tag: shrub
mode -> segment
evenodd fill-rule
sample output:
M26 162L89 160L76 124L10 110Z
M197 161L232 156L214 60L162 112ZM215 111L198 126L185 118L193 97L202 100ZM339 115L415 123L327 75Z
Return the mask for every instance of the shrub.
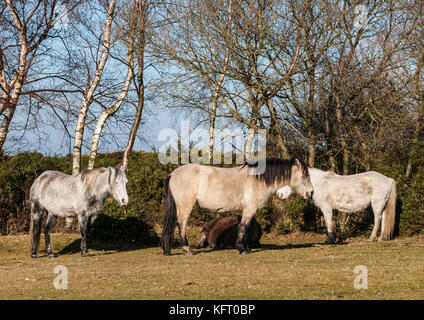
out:
M404 176L402 176L398 179L397 186L397 194L398 198L397 205L397 216L398 224L397 228L399 233L403 235L414 235L423 232L424 228L424 170L422 167L413 177L409 183L406 181Z
M27 232L29 229L29 190L36 177L46 170L51 170L68 171L70 162L66 158L50 157L46 157L38 153L24 153L11 157L4 156L0 162L0 234L7 234L19 232Z

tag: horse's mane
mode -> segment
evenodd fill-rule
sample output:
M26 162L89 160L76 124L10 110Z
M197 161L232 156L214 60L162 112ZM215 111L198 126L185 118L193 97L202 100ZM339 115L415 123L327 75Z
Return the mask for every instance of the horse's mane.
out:
M96 183L98 176L99 176L107 171L111 172L110 173L108 178L109 186L111 182L112 169L118 169L110 167L108 168L86 169L79 174L79 177L83 185L84 191L86 194L90 194L94 187Z
M296 162L296 158L288 159L271 158L266 160L266 165L264 174L254 174L253 177L258 180L264 182L268 186L274 184L276 181L287 180L291 178L292 171L292 167ZM308 168L302 161L298 160L301 165L302 174L305 176L309 176ZM242 167L248 166L248 168L256 170L258 166L258 162L253 164L245 163Z

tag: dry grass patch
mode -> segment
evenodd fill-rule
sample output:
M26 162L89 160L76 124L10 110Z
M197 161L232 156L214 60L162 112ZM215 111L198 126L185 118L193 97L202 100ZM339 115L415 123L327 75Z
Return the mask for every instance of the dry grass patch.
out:
M78 250L79 235L53 234L51 238L54 250L58 253L65 248L75 248L53 259L45 257L30 259L28 250L29 236L23 235L0 237L0 299L424 299L424 237L403 238L383 243L368 243L361 238L348 239L345 244L328 246L316 245L323 242L325 236L312 234L295 234L282 237L266 235L262 241L263 247L246 256L240 256L236 250L211 251L207 249L201 250L193 257L185 256L180 249L174 249L171 257L165 257L159 247L143 248L131 247L121 251L105 246L104 251L98 244L92 257L82 258ZM65 265L68 271L68 290L56 290L52 282L57 275L52 270L58 265ZM368 290L356 290L353 285L356 275L353 271L358 264L368 267ZM195 241L198 233L196 229L190 240Z

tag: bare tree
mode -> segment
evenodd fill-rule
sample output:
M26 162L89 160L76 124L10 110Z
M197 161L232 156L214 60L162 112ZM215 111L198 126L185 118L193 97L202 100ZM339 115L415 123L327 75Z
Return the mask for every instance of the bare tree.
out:
M411 178L415 160L419 146L424 136L424 83L423 78L424 56L424 44L423 40L424 34L424 20L423 15L424 7L422 1L413 1L407 9L413 17L417 17L417 21L413 25L414 27L409 34L406 57L408 55L413 62L415 69L411 76L410 89L408 93L411 97L413 101L415 113L415 124L410 146L405 175L407 179Z
M98 85L108 58L111 42L111 29L114 16L116 0L109 0L107 8L107 15L103 35L101 55L96 68L94 77L86 88L85 92L78 116L75 132L73 151L73 155L72 174L76 175L80 172L81 162L81 151L87 113L92 102L93 97Z
M149 0L136 0L134 11L137 12L137 18L134 25L134 29L137 33L137 43L135 47L137 62L137 72L135 80L136 81L135 85L137 97L137 103L136 112L133 123L130 130L128 141L123 154L122 166L126 169L128 168L129 156L132 150L143 113L145 96L144 95L145 90L144 81L144 65L146 42L146 34L149 23L149 13L151 8L151 4Z
M99 141L103 128L108 118L114 114L120 107L128 93L134 74L134 50L135 36L137 29L136 21L139 13L138 8L138 1L134 1L134 6L129 7L131 8L125 13L130 15L128 23L128 31L124 30L124 37L128 39L121 39L127 44L127 74L122 87L121 92L117 99L113 102L111 106L105 109L98 118L96 127L93 134L92 139L90 156L87 169L93 169L95 160L97 153Z
M0 46L0 86L1 90L0 103L0 113L3 117L0 127L0 149L2 149L12 120L19 102L25 82L38 55L41 45L46 39L54 26L55 18L55 10L57 6L57 1L15 1L7 0L0 5L0 22L2 30Z
M154 42L158 57L165 63L173 62L185 71L185 75L179 74L179 79L191 79L197 76L198 82L211 87L212 99L204 101L212 107L198 107L208 113L210 130L212 130L216 116L232 119L250 129L268 128L271 137L275 142L274 154L287 157L288 152L280 130L275 100L289 79L291 74L296 72L301 44L293 40L293 33L299 32L299 24L291 15L291 11L283 1L228 1L210 2L188 1L185 7L168 2L163 3L165 20L172 22L160 28ZM216 111L218 101L222 108L218 116ZM303 13L300 17L300 24L304 17Z

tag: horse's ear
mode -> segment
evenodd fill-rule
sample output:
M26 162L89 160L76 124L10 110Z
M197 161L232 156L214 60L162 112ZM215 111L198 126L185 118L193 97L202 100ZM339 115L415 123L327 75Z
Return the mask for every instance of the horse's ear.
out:
M302 168L302 164L296 157L294 160L294 163L299 169Z

